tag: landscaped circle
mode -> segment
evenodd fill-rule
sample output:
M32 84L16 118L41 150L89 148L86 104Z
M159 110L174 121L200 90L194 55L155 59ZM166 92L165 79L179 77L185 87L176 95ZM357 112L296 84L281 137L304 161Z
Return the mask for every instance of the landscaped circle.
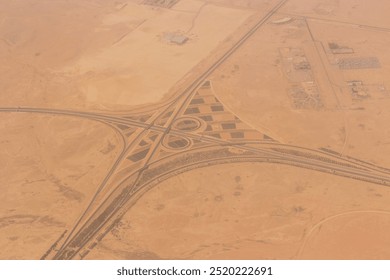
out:
M182 118L178 120L177 120L174 125L173 127L178 130L187 131L194 131L200 128L201 124L199 120L192 118Z

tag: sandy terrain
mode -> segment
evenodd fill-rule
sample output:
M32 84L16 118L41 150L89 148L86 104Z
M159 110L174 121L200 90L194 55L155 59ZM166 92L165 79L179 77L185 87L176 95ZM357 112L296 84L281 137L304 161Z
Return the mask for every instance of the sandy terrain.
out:
M388 259L390 255L389 244L390 238L387 234L390 229L390 208L387 202L390 197L390 190L372 185L290 167L261 164L232 164L215 167L195 170L164 182L144 196L125 216L117 228L98 245L88 258L131 259L145 258L180 259L288 259L301 258L310 259L357 258Z
M112 1L96 4L86 1L76 1L47 5L46 1L39 1L34 5L29 5L26 10L24 0L0 4L4 13L0 22L0 36L4 51L0 54L7 62L0 67L3 81L11 81L1 88L1 104L9 106L37 106L44 104L50 107L80 109L116 109L158 101L166 95L171 87L214 49L252 14L252 10L234 9L192 0L182 0L173 10L165 9L156 9L151 6L130 2L123 6ZM189 42L179 47L163 38L168 33L187 35ZM24 7L21 13L18 7Z
M386 124L389 117L390 95L388 77L390 73L390 57L385 50L390 40L389 31L374 31L370 28L358 27L353 25L306 19L297 16L291 21L282 25L270 23L252 37L248 43L218 70L212 78L216 95L240 117L261 131L265 131L279 141L296 145L315 148L324 147L362 159L369 160L388 167L390 162L387 156L390 152L388 142L390 131ZM368 57L377 57L381 64L381 68L341 70L335 65L336 55L329 54L328 42L337 42L341 45L346 45L355 50L353 54L339 56ZM302 81L299 77L286 73L286 67L281 52L283 48L301 49L310 64L313 77ZM324 107L299 109L294 107L291 89L302 83L315 83ZM367 98L353 98L347 81L362 80L369 92ZM274 21L285 17L284 12L273 16ZM313 41L308 30L307 23L314 37ZM289 10L288 5L281 10ZM356 13L361 9L356 7ZM373 10L379 8L374 5ZM346 32L349 36L345 37Z
M72 226L91 198L97 186L113 163L121 148L121 142L115 132L99 123L68 118L62 118L42 115L34 116L11 114L2 119L0 129L0 142L2 147L0 157L3 164L0 170L1 199L0 214L0 259L39 259L51 245L67 229Z
M390 259L390 127L390 56L386 48L390 43L390 19L384 11L390 10L388 1L347 0L183 0L175 1L133 0L29 1L0 1L0 167L0 259L180 259Z

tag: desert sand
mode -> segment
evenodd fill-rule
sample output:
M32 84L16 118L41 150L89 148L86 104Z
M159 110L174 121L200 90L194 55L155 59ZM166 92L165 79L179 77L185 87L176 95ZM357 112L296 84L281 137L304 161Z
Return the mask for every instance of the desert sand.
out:
M390 43L390 20L386 12L390 7L388 1L347 0L211 0L27 1L18 0L0 2L0 199L0 259L390 259L390 132L390 56L386 48Z

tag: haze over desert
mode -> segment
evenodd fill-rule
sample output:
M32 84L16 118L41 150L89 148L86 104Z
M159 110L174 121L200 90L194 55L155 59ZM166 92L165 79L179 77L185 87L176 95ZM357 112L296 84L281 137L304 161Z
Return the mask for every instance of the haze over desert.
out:
M380 0L82 0L31 1L0 1L0 229L0 259L103 259L237 259L241 260L260 259L354 259L390 259L390 55L387 49L390 44L390 1Z

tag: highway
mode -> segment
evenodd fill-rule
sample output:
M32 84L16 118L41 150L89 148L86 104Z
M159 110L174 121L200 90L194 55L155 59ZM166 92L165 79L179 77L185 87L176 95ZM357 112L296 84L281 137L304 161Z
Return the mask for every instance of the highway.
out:
M43 114L81 118L99 122L107 125L120 135L122 146L119 155L101 183L97 188L86 208L80 215L72 227L62 234L58 240L43 254L43 259L83 259L117 223L136 201L151 188L162 181L183 172L206 166L239 162L254 162L287 165L368 182L385 186L390 186L390 170L370 163L324 151L283 144L274 141L218 138L208 135L203 131L191 131L181 130L174 126L175 122L184 116L197 119L196 115L186 114L185 112L200 88L211 74L239 48L285 4L288 0L281 0L260 19L236 42L181 92L171 100L163 104L157 104L155 109L146 112L151 116L147 121L136 120L137 114L131 112L123 113L110 113L88 112L46 108L16 107L0 108L0 112L7 113ZM140 151L145 151L145 155L135 169L124 175L118 175L125 164L130 164L128 158ZM164 141L174 136L180 139L189 139L190 145L181 149L170 149L164 146ZM124 132L121 126L127 127L136 131L129 136ZM152 142L149 137L152 132L157 136ZM148 143L146 148L142 148L141 142Z

